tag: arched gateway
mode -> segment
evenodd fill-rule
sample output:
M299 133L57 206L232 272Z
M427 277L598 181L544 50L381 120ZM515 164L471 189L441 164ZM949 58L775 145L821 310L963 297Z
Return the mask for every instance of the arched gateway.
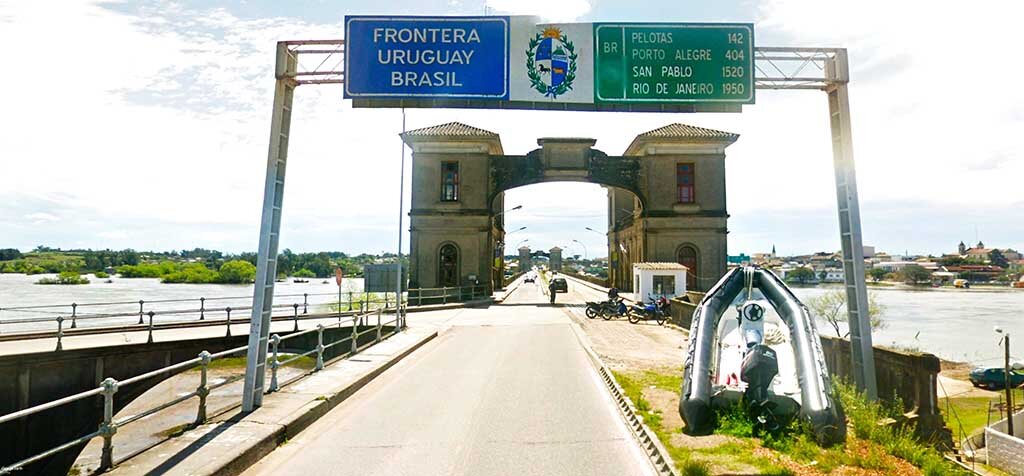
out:
M610 280L618 289L632 290L631 271L633 262L685 260L695 273L695 287L703 291L713 285L726 271L727 212L726 207L725 149L739 138L736 134L680 124L673 124L638 135L621 156L610 156L593 147L597 140L582 138L538 138L539 148L524 155L505 155L498 134L455 122L406 132L401 137L413 150L412 190L410 219L410 289L458 285L481 284L493 289L500 286L504 265L504 215L497 215L503 208L504 191L539 182L576 181L600 184L608 190L608 247Z

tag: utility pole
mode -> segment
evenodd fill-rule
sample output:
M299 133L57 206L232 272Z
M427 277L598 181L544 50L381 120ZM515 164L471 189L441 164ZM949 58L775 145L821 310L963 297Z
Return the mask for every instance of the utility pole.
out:
M1014 406L1011 381L1010 350L1010 336L1008 331L1003 338L1004 342L1005 355L1004 364L1005 389L1008 408L1007 416L1008 414L1007 426L1009 436L1014 436L1014 420L1013 416Z

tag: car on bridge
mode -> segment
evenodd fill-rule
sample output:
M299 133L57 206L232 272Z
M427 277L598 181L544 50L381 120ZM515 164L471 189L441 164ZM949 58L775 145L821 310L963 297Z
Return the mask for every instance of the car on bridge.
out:
M565 278L552 278L551 283L555 292L568 292L567 282Z
M1005 372L1003 368L999 367L988 368L980 367L972 370L969 375L969 379L975 387L980 387L992 390L1005 388ZM1011 370L1010 375L1010 385L1013 387L1019 387L1024 385L1024 374Z

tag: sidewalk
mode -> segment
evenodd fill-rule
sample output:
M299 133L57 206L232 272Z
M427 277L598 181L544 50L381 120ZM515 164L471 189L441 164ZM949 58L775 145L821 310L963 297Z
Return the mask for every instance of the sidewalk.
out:
M400 360L437 336L435 329L426 326L409 329L370 348L351 359L338 360L322 370L279 391L264 396L263 406L245 416L237 409L210 421L175 438L170 439L120 464L107 474L120 475L140 475L169 473L194 475L237 474L297 434Z

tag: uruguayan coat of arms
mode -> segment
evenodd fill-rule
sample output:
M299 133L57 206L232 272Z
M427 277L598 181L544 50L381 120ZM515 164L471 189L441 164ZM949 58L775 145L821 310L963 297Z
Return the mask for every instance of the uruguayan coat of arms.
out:
M530 40L526 54L526 64L528 76L532 88L545 96L554 99L572 89L572 85L576 75L576 66L577 54L573 44L558 28L550 27L544 29L542 33L538 33Z

